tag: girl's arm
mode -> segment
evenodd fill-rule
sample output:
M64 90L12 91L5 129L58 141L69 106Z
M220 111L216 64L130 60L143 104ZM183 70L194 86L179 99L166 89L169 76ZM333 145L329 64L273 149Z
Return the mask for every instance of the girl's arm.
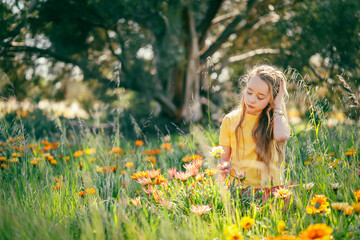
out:
M280 82L279 91L275 99L274 100L274 130L273 135L274 133L274 139L278 142L285 142L290 136L290 129L287 118L285 117L286 111L287 110L282 107L284 106L283 101L284 95L287 93L286 88L285 80L283 78Z
M287 141L290 136L290 128L287 120L285 116L285 113L280 104L280 107L276 106L275 105L274 118L274 139L278 142L283 142Z
M227 146L220 146L223 148L224 152L221 156L219 160L219 164L218 166L220 170L221 176L224 179L229 174L231 170L230 159L231 151L231 147Z

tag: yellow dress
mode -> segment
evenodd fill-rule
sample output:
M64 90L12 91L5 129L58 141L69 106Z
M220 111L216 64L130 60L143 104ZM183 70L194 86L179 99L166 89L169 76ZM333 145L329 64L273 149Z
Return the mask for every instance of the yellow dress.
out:
M241 114L241 109L238 109L231 112L224 117L222 124L220 128L219 144L223 146L227 146L231 147L231 154L230 161L232 170L231 171L231 177L235 176L235 172L245 172L246 178L244 182L245 186L250 185L254 188L261 188L270 187L272 181L274 186L278 186L282 185L282 172L279 163L279 157L276 150L274 148L274 157L270 165L269 171L267 171L264 163L257 160L257 155L255 149L256 145L252 136L252 129L258 120L259 116L245 113L244 119L242 124L243 134L243 139L240 133L239 139L238 152L236 149L236 141L235 130L240 120Z

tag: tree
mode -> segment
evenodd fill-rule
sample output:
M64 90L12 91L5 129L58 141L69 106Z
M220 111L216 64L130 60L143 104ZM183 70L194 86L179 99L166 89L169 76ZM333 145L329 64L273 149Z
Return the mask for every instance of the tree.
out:
M322 35L329 36L328 42L338 36L329 34L333 32L331 25L335 23L339 17L339 12L333 16L326 14L326 6L345 6L351 13L358 13L358 4L355 0L344 2L340 0L332 1L284 1L262 0L235 1L217 0L196 1L184 0L152 0L148 1L132 0L107 1L103 0L57 1L53 0L41 1L22 1L23 6L17 15L17 20L7 19L6 32L2 36L0 55L4 60L18 53L34 58L45 57L55 63L60 61L71 67L80 67L85 81L97 81L103 89L120 87L140 92L159 103L163 111L176 121L197 121L202 117L201 102L202 89L207 88L205 76L200 73L207 70L207 63L210 58L214 63L214 70L220 73L224 68L257 56L269 56L274 62L286 66L293 63L296 67L309 66L309 58L318 52L322 55L332 57L333 47L340 45L346 48L342 41L335 41L323 48L324 43ZM347 50L347 54L343 55L333 66L359 60L358 54ZM321 34L314 25L322 14L332 19ZM346 26L346 35L357 49L356 34L359 24L354 24L355 28ZM10 6L3 3L1 11L9 16ZM303 26L301 21L308 22L311 26ZM309 47L313 41L317 43L313 48ZM298 42L299 35L306 41ZM359 14L355 16L351 21L358 19ZM309 10L309 5L313 14L308 14ZM14 28L9 22L16 23ZM354 63L350 70L356 68ZM221 60L214 56L215 52ZM299 28L303 29L298 33Z

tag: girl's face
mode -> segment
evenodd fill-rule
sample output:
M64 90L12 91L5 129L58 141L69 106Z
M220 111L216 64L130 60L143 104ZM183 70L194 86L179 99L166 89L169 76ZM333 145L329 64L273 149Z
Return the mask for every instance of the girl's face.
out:
M246 107L246 113L254 115L260 115L260 114L265 107L269 104L270 100L270 92L268 84L264 81L258 76L254 76L250 78L250 79L245 90L244 98L244 102Z

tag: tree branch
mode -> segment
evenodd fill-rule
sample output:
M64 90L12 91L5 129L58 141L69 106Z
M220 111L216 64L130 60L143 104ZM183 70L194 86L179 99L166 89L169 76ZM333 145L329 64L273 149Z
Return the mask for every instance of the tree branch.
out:
M209 7L206 13L204 18L200 24L196 27L199 34L199 41L198 39L199 45L203 45L202 44L205 39L206 34L212 24L212 21L218 12L223 2L223 0L210 0L208 6L209 4Z

